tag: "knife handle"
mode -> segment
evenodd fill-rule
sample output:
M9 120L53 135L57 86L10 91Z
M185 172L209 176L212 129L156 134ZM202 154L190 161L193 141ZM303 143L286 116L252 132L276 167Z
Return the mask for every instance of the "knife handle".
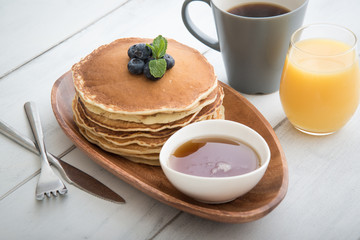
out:
M17 143L34 153L38 155L39 155L39 152L34 142L24 136L19 132L15 129L10 126L1 120L0 121L0 133L1 133Z
M15 129L10 126L1 120L0 121L0 132L4 135L30 151L38 155L40 154L35 143ZM59 161L50 153L48 153L47 156L50 163L56 167L59 171L64 180L73 185L73 181L68 177Z

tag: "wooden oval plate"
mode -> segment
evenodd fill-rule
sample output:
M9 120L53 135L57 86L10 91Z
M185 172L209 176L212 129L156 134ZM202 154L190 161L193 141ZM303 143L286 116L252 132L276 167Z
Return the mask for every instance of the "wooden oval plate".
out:
M231 202L223 204L207 204L198 202L186 196L174 188L163 173L160 167L155 167L131 162L119 156L106 152L84 139L78 130L73 120L73 115L71 105L75 92L73 84L71 70L59 78L55 83L52 90L51 97L52 107L56 118L64 132L74 143L77 147L81 149L92 159L97 163L118 177L150 196L162 202L178 209L198 216L216 221L237 223L253 221L266 215L274 209L282 200L286 194L288 186L288 171L286 159L278 139L271 126L255 107L236 91L227 85L221 83L225 92L224 102L226 119L242 123L252 128L262 135L269 145L271 152L271 160L267 170L264 176L257 186L245 195Z

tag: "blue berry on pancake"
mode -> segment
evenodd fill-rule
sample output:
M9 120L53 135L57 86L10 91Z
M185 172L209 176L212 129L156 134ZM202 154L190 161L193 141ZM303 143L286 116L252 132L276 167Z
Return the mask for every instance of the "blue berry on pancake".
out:
M166 60L167 66L167 70L171 69L175 64L175 60L174 59L171 55L167 54L165 54L163 58Z
M145 45L147 44L143 43L139 43L139 44L132 45L128 50L128 56L131 58L137 58L142 60L146 60L148 58L152 55L152 52L150 48Z
M136 58L132 58L128 63L127 67L128 67L129 72L133 74L139 75L143 73L144 67L145 64L143 60Z

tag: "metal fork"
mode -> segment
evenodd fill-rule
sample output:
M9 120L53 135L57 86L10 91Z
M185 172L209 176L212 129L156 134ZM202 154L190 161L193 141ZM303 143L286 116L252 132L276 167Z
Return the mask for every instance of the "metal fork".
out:
M31 128L35 137L36 143L38 147L40 153L41 165L41 170L39 179L37 184L36 191L36 200L43 200L45 196L50 197L54 194L55 198L58 194L62 195L67 193L67 188L57 175L53 171L50 166L47 157L47 153L45 148L44 139L43 133L41 125L40 118L37 108L34 102L27 102L24 106Z

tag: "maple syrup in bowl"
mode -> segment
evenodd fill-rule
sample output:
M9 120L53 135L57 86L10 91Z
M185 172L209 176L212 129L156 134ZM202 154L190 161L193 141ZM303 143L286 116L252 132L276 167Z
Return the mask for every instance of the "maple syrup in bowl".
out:
M210 203L223 203L231 201L249 192L262 178L268 166L270 159L270 150L265 140L254 130L242 124L227 120L207 120L200 122L194 123L182 128L170 137L164 145L160 153L160 164L166 176L175 188L187 195L201 202Z

